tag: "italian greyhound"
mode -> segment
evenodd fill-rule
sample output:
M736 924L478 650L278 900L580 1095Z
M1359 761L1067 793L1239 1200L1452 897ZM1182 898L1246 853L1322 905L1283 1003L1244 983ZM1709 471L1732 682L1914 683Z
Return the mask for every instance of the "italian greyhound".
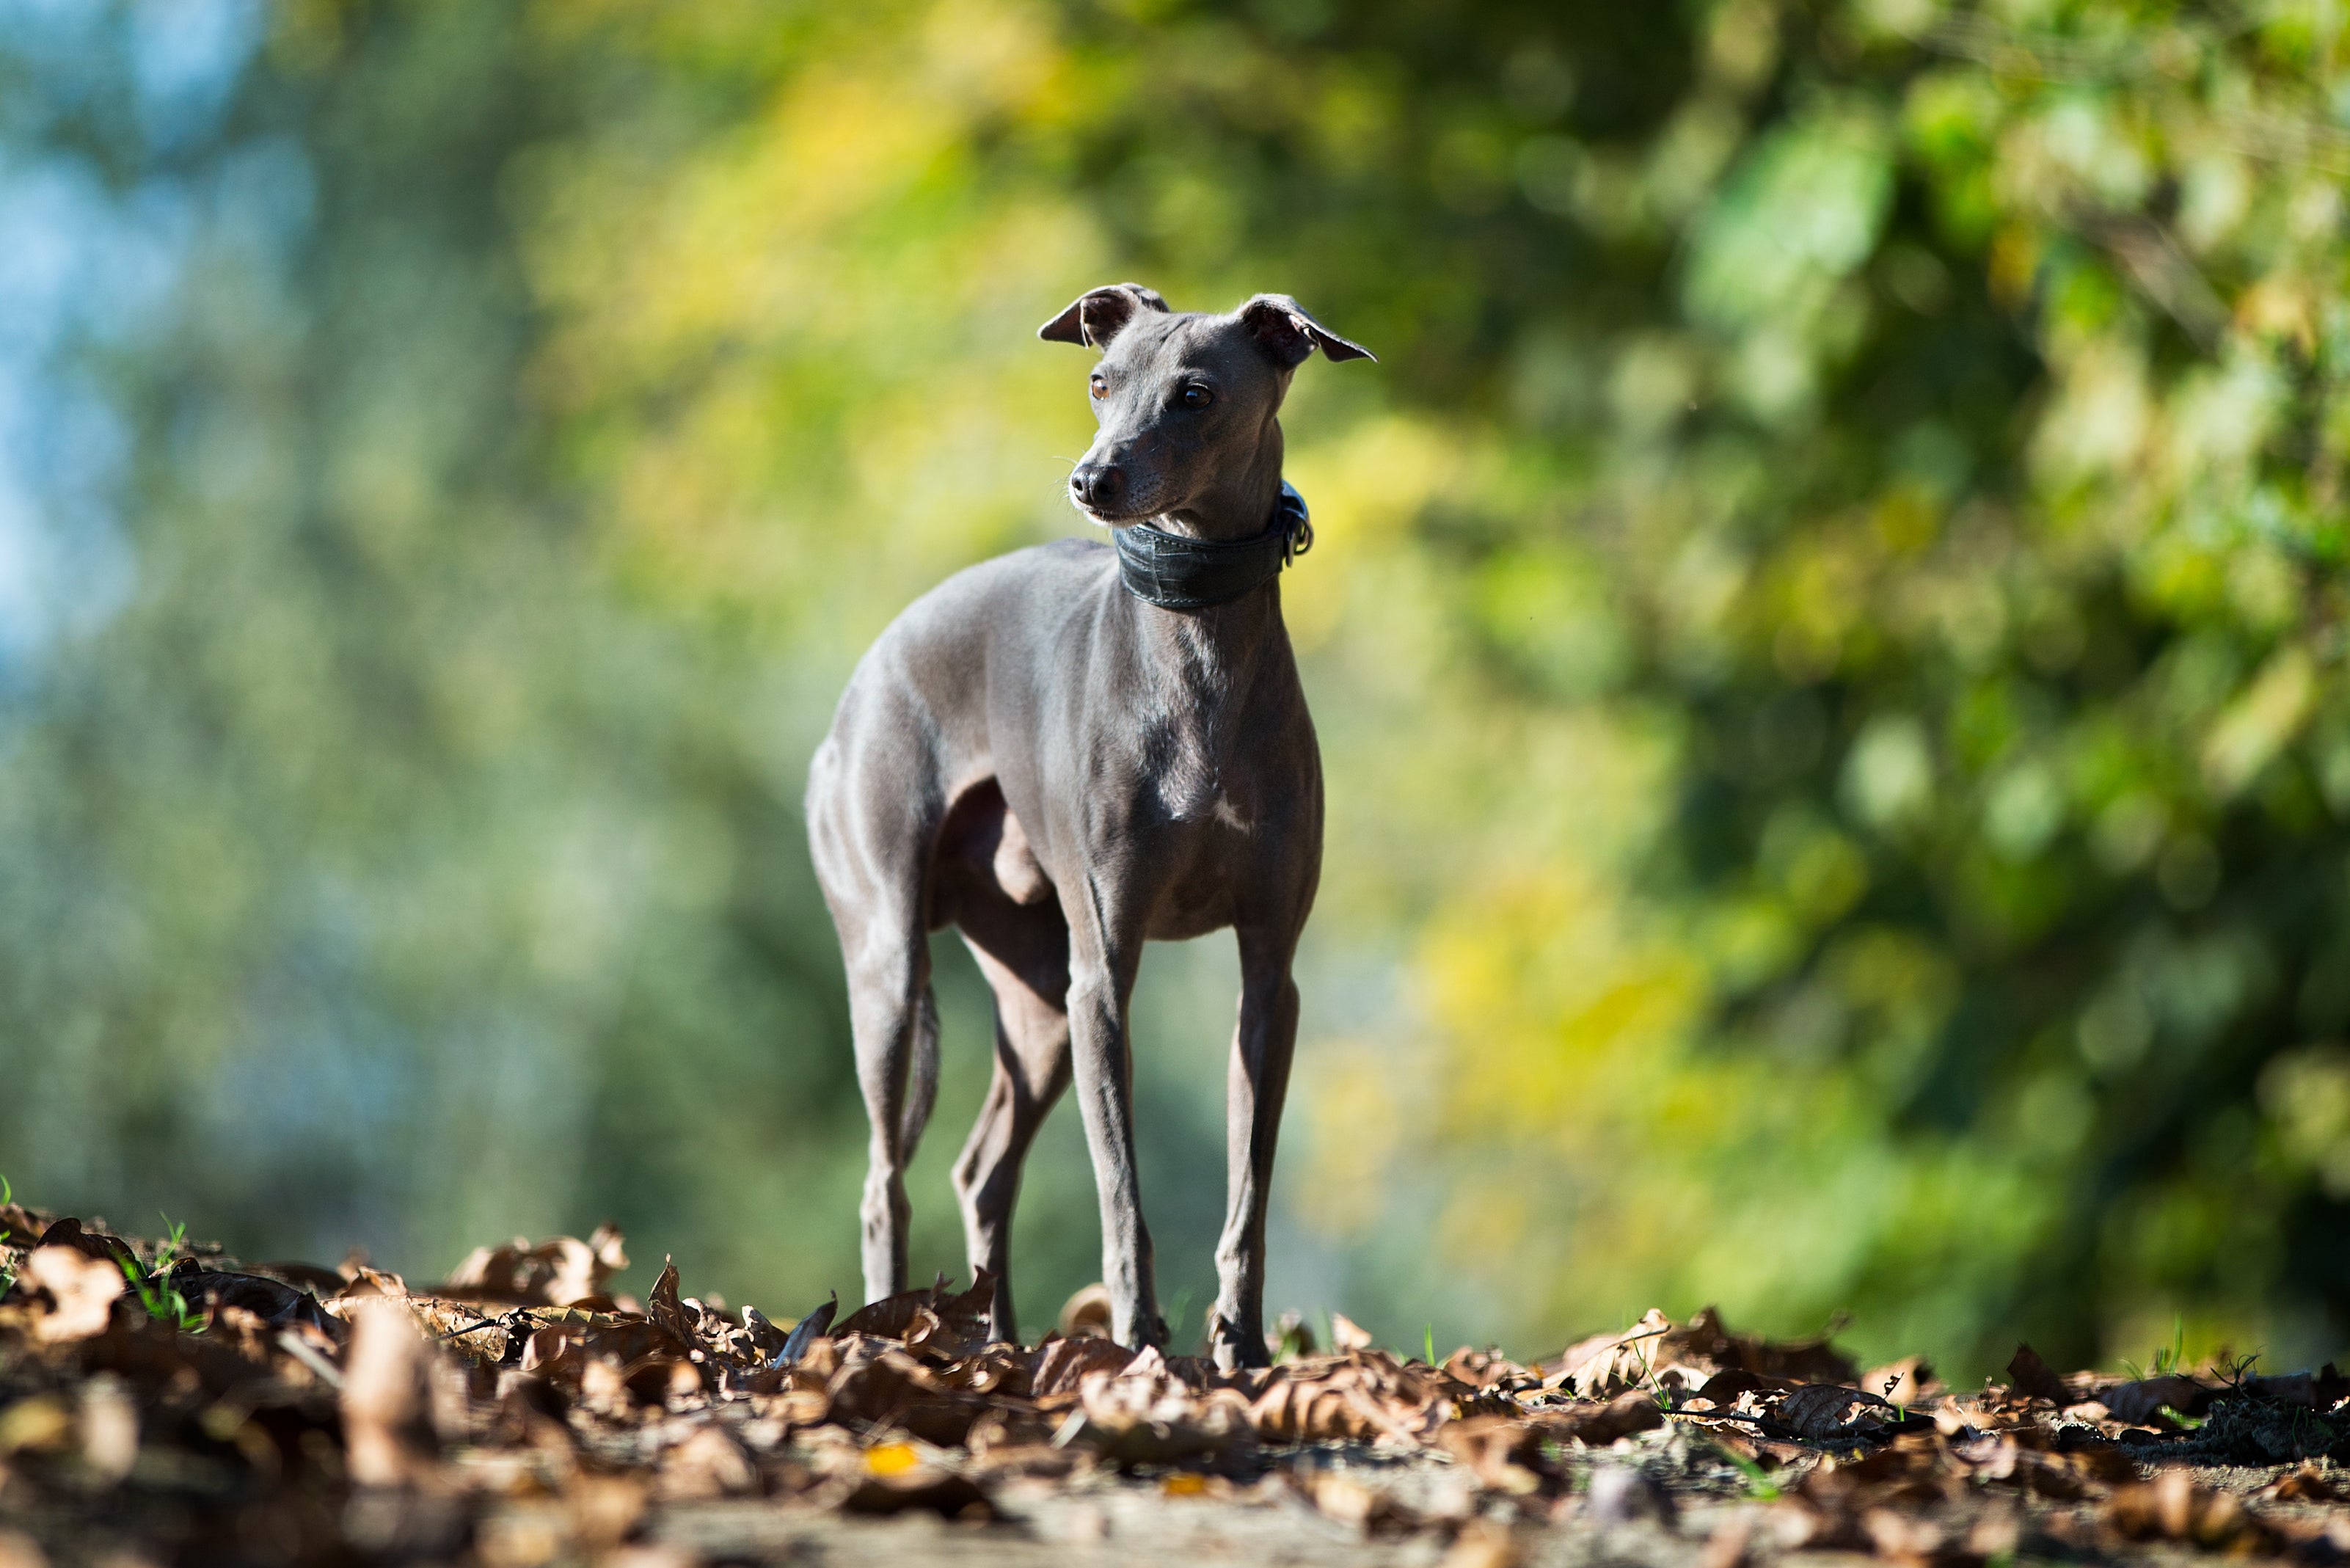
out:
M1017 1339L1007 1252L1021 1166L1044 1117L1074 1077L1098 1194L1114 1337L1129 1347L1165 1343L1135 1158L1128 1007L1144 943L1235 929L1243 982L1228 1080L1229 1190L1210 1342L1220 1367L1265 1364L1262 1307L1266 1203L1299 1014L1292 959L1318 884L1324 805L1318 751L1281 613L1276 573L1309 538L1302 504L1284 483L1280 409L1295 369L1318 347L1332 360L1371 358L1282 296L1258 296L1228 315L1173 312L1156 292L1128 283L1089 291L1039 330L1041 338L1101 349L1088 385L1099 431L1067 482L1070 501L1116 544L1068 539L998 557L959 573L906 609L860 660L811 767L806 803L813 858L845 955L858 1077L872 1129L861 1214L863 1275L868 1300L906 1288L909 1210L903 1177L935 1100L939 1051L927 933L956 925L994 993L993 1081L953 1173L972 1266L993 1276L992 1334Z

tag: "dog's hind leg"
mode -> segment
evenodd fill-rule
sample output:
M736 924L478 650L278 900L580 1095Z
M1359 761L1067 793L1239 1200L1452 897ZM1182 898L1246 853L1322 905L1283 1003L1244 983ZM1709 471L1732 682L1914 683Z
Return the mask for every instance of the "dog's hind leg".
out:
M870 1124L868 1175L861 1207L861 1248L866 1296L871 1302L907 1288L910 1208L904 1179L935 1092L937 1019L930 985L927 941L918 920L900 940L877 931L849 966L850 1011L858 1074Z
M953 1182L962 1213L971 1267L987 1270L995 1281L992 1310L992 1337L1017 1341L1018 1332L1009 1271L1011 1225L1024 1159L1039 1127L1070 1082L1066 927L1052 904L1024 909L994 899L965 915L965 937L995 996L996 1060L987 1100L953 1170Z
M855 688L808 769L808 846L848 971L848 1029L856 1041L858 1080L872 1130L861 1215L866 1301L905 1291L907 1237L906 1173L938 1089L938 1007L931 997L929 852L942 805L934 795L902 787L902 780L931 774L931 758L904 742L910 727L887 709L858 701Z
M878 1300L906 1289L910 1209L903 1179L934 1100L938 1070L938 1022L931 985L927 936L920 918L910 913L919 901L867 887L847 895L838 878L824 877L825 862L818 862L846 961L849 1008L857 1075L869 1121L868 1168L861 1207L861 1252L866 1300Z

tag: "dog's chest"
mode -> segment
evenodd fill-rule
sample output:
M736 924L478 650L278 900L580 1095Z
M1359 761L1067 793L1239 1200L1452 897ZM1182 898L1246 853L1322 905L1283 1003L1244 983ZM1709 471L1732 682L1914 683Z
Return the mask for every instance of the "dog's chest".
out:
M1245 836L1254 827L1257 792L1244 767L1235 770L1230 764L1236 760L1219 756L1190 736L1170 740L1169 758L1156 783L1157 804L1170 823L1189 825L1213 825Z
M1142 762L1159 808L1171 823L1211 823L1237 833L1255 828L1255 765L1263 761L1251 753L1248 687L1209 639L1189 635L1175 641L1174 655L1149 671L1138 716L1142 722Z
M1159 828L1143 836L1139 846L1157 868L1157 886L1150 899L1147 935L1155 940L1187 940L1232 924L1237 910L1268 876L1276 876L1283 858L1271 848L1284 837L1282 823L1266 820L1265 794L1252 773L1234 778L1207 758L1195 756L1160 777L1155 794Z
M1226 684L1227 673L1218 669L1211 654L1195 653L1176 679L1164 680L1152 691L1143 718L1144 774L1159 812L1170 823L1217 826L1244 836L1256 826L1260 794L1255 772L1264 760L1251 753L1249 716Z

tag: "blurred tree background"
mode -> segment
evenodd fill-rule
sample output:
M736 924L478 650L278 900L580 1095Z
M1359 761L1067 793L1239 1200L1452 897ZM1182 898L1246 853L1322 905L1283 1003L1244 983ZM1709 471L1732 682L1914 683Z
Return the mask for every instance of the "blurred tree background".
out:
M0 0L0 1168L30 1200L141 1223L159 1207L252 1255L341 1251L432 1274L478 1241L617 1220L698 1282L788 1314L854 1279L862 1136L834 951L797 819L804 764L854 657L909 598L962 564L1078 528L1059 483L1087 438L1080 356L1031 334L1082 288L1132 275L1191 308L1288 290L1382 363L1303 370L1286 425L1321 544L1282 587L1332 776L1328 871L1305 961L1305 1032L1277 1200L1274 1302L1350 1313L1393 1343L1497 1337L1529 1354L1658 1304L1790 1334L1850 1312L1853 1343L1980 1373L2026 1335L2056 1361L2139 1356L2172 1331L2300 1366L2350 1338L2350 692L2343 670L2350 79L2335 1L1689 0L1671 7L1365 0L884 0L857 7L698 0ZM1148 1194L1171 1303L1209 1299L1233 966L1222 939L1153 953L1138 1018ZM1015 1249L1035 1314L1095 1272L1094 1204L1073 1114L1034 1163ZM984 1002L960 957L946 965L949 1079L917 1182L917 1272L961 1266L943 1172L983 1086Z

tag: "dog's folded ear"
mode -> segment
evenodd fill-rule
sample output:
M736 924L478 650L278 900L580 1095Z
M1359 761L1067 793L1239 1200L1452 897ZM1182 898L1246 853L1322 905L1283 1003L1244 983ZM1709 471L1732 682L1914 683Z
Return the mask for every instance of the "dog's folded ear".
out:
M1105 348L1141 307L1167 314L1170 308L1163 297L1154 290L1137 284L1128 283L1093 289L1038 329L1040 339Z
M1332 362L1377 357L1368 350L1320 327L1291 296L1284 295L1257 295L1238 308L1234 316L1249 327L1272 358L1285 369L1295 369L1318 347Z

